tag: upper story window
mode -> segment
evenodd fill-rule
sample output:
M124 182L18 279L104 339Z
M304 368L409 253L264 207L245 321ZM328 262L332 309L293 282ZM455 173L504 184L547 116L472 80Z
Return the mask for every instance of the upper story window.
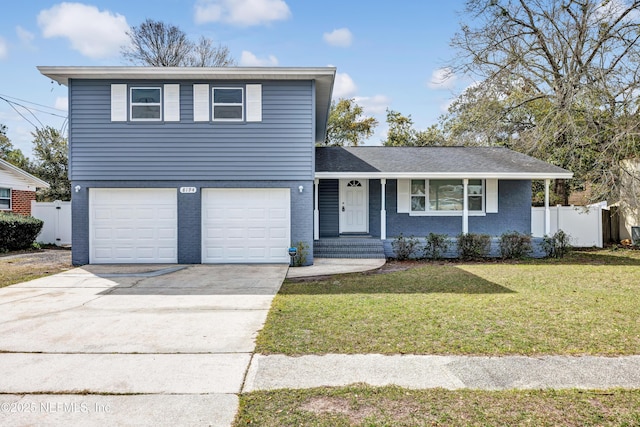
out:
M11 189L7 188L0 188L0 210L10 210L11 208Z
M244 120L244 89L240 87L229 87L219 88L213 87L213 121L240 121Z
M463 211L464 186L461 179L447 180L435 180L411 180L411 203L410 208L412 212L457 211ZM468 191L468 207L469 211L482 212L484 205L483 199L484 195L484 186L482 180L469 180L467 189Z
M132 121L160 121L162 118L162 102L161 87L132 87L130 90L130 116Z

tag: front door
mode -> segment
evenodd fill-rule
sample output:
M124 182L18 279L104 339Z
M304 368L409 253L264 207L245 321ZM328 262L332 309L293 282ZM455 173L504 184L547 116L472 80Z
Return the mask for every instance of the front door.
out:
M368 232L368 181L360 179L348 179L346 180L340 180L340 233L364 233Z

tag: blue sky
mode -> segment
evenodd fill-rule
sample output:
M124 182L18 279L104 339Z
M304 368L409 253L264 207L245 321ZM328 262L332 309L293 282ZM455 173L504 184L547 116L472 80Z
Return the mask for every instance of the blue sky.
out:
M203 0L109 1L65 2L29 0L3 10L0 19L0 96L41 111L31 111L35 116L20 107L15 107L32 122L61 128L65 125L67 94L66 87L53 83L37 71L37 65L92 66L125 65L119 54L119 47L127 41L125 30L149 18L177 25L194 39L203 35L227 46L241 66L336 66L338 73L333 97L352 97L380 122L375 135L366 144L377 145L386 133L385 109L390 108L412 116L417 128L422 129L434 123L454 96L470 84L467 78L454 78L444 82L438 79L439 72L454 53L449 46L449 39L457 31L464 0L451 0L446 2L403 0L392 2L373 1L363 2L339 0L310 1L298 0ZM0 123L9 126L8 135L14 145L30 156L33 126L4 101L0 99Z

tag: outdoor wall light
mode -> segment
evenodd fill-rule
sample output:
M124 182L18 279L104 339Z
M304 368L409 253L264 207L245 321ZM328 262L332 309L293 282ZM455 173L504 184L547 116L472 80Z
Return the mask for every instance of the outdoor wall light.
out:
M298 188L299 192L302 193L304 188L301 184Z
M75 192L77 193L81 190L81 186L80 185L76 185L74 188Z

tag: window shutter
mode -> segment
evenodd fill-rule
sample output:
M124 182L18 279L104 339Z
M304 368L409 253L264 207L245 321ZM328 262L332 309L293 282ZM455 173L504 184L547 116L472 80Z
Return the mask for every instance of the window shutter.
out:
M246 122L262 122L262 84L246 84L246 100L247 104L246 109Z
M486 203L486 207L485 209L486 213L498 213L498 179L487 179L485 182Z
M127 84L111 84L111 121L116 122L126 122L128 114L127 113Z
M193 118L195 122L206 122L210 121L210 109L209 86L208 84L193 84Z
M409 179L397 179L397 213L410 213L410 200L411 196L410 192L411 182Z
M164 84L164 121L173 122L180 121L180 84Z

